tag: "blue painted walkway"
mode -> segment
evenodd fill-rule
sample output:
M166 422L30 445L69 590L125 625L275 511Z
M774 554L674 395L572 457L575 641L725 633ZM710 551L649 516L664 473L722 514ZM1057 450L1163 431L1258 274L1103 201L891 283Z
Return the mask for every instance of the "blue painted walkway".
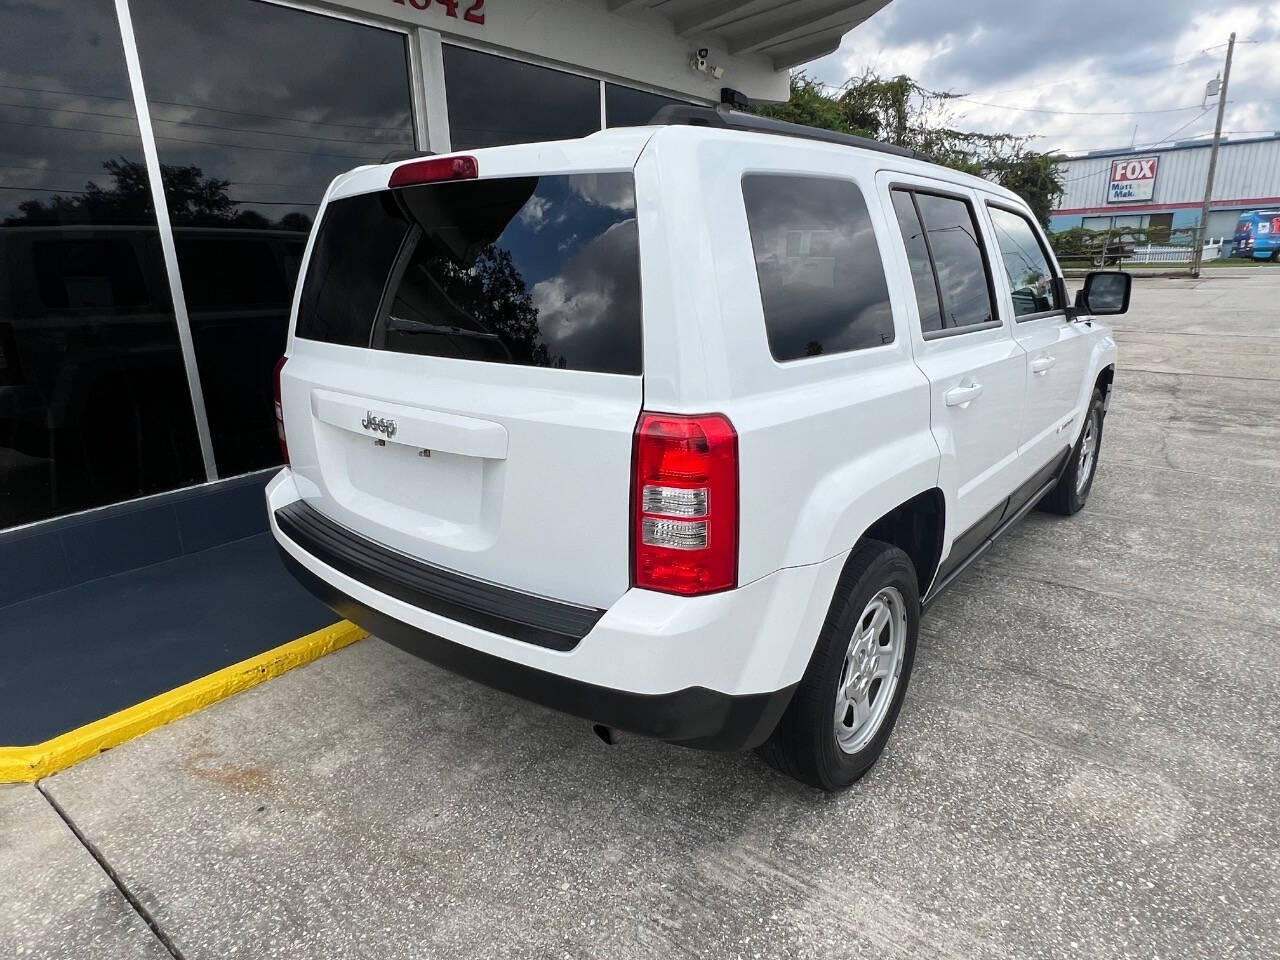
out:
M0 608L0 746L33 745L330 624L340 619L298 585L282 566L269 533L260 533L192 553L72 586Z

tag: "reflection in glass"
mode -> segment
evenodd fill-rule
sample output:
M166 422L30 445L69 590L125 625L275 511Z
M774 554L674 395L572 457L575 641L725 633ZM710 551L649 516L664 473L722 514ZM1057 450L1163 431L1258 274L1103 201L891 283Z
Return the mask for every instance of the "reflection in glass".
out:
M1125 300L1131 281L1127 275L1118 272L1114 273L1091 273L1086 282L1086 301L1088 309L1092 312L1102 314L1112 314L1121 312L1124 308Z
M777 361L850 351L891 343L894 339L893 317L880 253L862 192L852 181L775 175L747 175L742 183L770 350Z
M928 249L924 240L924 232L919 220L912 194L902 190L893 190L892 195L895 212L902 235L912 276L918 308L922 332L926 333L942 329L941 307Z
M948 329L991 322L994 318L987 273L976 223L968 203L959 199L917 192L916 201L926 229L944 305L944 327Z
M578 138L600 130L600 82L581 76L447 44L443 45L443 57L452 149L462 150L506 144Z
M1048 260L1031 225L1023 216L1001 208L989 207L1002 260L1011 287L1015 316L1021 317L1057 309L1052 272Z
M608 373L638 374L641 369L641 321L638 242L633 181L629 172L563 176L504 178L417 187L347 198L332 203L320 228L302 297L298 335L311 339L429 356ZM347 239L354 231L366 239L360 258L346 255ZM391 292L379 316L384 288Z
M0 3L0 313L0 529L205 480L186 379L114 8L110 0L84 0L74 5Z
M271 373L284 348L292 293L309 231L325 187L338 173L414 147L405 35L254 0L210 4L201 0L130 0L143 70L219 475L228 476L274 465L280 458L272 407Z
M687 102L660 95L610 83L605 85L606 95L606 120L608 128L648 125L660 108Z

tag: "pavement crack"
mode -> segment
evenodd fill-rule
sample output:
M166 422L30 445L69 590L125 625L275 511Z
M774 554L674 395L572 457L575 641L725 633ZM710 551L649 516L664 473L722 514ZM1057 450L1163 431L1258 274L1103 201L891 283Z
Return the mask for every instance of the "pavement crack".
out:
M109 863L101 852L78 827L69 815L44 787L42 782L36 782L35 787L80 843L101 868L130 906L172 957L176 960L185 960L181 952L166 933L161 928L156 919L129 888Z
M1134 372L1165 376L1182 377L1186 376L1211 379L1221 379L1256 382L1278 382L1277 378L1234 375L1185 371L1158 370L1158 369L1126 366L1126 372Z

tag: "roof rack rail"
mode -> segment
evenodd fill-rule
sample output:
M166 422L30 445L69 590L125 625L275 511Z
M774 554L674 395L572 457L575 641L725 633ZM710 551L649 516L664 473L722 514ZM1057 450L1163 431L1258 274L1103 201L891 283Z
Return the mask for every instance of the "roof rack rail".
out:
M682 125L711 127L802 138L854 147L921 160L929 159L918 151L862 137L756 115L732 109L723 104L715 108L681 104L662 106L650 121L650 125Z

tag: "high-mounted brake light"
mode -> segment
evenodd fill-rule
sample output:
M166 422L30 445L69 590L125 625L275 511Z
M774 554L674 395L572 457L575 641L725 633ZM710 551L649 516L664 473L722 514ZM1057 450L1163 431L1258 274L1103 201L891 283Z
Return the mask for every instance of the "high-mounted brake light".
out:
M633 582L636 587L684 595L704 594L737 586L738 550L738 448L736 431L726 417L718 414L695 416L643 413L637 426L633 463Z
M281 380L282 372L288 357L282 357L275 366L273 374L273 388L274 410L277 432L284 463L289 464L289 455L285 433L282 403L282 389Z
M406 163L396 168L391 175L388 187L394 188L412 185L478 178L479 174L477 159L471 156L455 156L434 158Z

